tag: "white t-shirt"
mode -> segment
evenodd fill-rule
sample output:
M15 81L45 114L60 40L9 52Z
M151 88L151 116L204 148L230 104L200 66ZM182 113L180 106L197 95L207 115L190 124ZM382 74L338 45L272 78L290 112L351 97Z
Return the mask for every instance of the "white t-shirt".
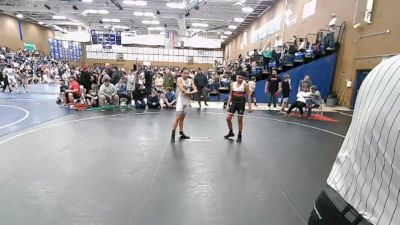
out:
M188 104L190 102L190 98L189 96L184 94L185 93L181 91L179 87L177 87L176 90L177 98L177 102L179 103ZM186 80L180 77L177 81L178 84L179 80L182 80L183 86L184 86L186 90L188 90L192 88L192 80L188 78Z
M11 79L15 80L16 79L15 74L15 70L12 68L6 68L3 70L3 74L8 76L9 81Z
M283 43L282 39L278 39L280 40L275 40L274 45L274 49L276 53L281 53L283 49Z
M309 98L311 94L312 93L308 92L301 91L295 96L297 97L297 101L304 102L302 103L306 103L307 98Z
M351 124L327 181L328 185L334 189L367 220L375 225L400 225L400 96L400 55L398 55L381 63L371 71L362 84L358 94Z

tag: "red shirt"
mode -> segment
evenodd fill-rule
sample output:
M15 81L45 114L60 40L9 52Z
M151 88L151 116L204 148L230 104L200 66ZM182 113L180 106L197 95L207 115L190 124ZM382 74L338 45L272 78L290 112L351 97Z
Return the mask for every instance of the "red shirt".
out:
M77 94L78 95L80 96L81 94L80 89L80 85L77 81L73 80L74 81L70 82L69 86L69 90L76 90L78 91Z

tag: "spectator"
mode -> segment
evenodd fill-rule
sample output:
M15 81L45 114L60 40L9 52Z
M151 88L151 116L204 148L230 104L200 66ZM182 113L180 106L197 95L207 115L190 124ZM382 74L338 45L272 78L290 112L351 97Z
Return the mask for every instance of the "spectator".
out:
M164 80L162 76L159 74L157 74L155 81L155 88L158 94L159 92L160 94L164 92L163 88L163 84Z
M171 73L169 69L167 69L164 76L164 82L163 80L164 89L168 88L168 87L172 89L175 87L175 78L173 74Z
M327 49L328 50L334 50L335 48L334 33L336 29L336 23L337 19L335 13L332 13L331 15L331 19L328 25L329 31L330 31L328 35L329 45Z
M201 68L199 68L196 75L194 79L194 84L195 84L198 91L197 94L197 98L200 109L201 107L201 99L204 99L204 103L207 107L208 106L207 101L207 91L206 89L208 82L206 75L201 71Z
M81 97L80 85L76 80L74 76L70 76L69 81L69 87L68 89L64 91L63 95L64 103L62 106L66 106L66 102L69 106L70 104L70 108L73 109L73 104L75 103L75 99L77 99Z
M256 86L256 78L254 75L248 83L251 94L252 103L253 102L255 103L253 104L257 107L255 92Z
M89 70L88 66L86 65L85 65L81 73L80 78L79 80L81 85L82 85L86 90L87 93L90 89L91 90L92 77L92 73Z
M5 78L6 80L7 78L7 84L6 86L6 81L2 91L4 92L7 86L9 87L10 93L13 91L17 93L18 93L18 84L16 76L16 72L14 68L13 69L11 64L9 64L6 66L8 67L3 70L3 74ZM16 90L11 90L14 89Z
M57 98L57 99L56 103L59 104L64 104L62 105L66 106L66 102L64 102L65 98L64 100L65 90L69 89L67 88L69 87L65 84L65 80L60 80L59 95Z
M303 117L303 109L306 105L306 101L310 96L311 93L308 91L310 90L305 87L302 87L301 91L299 92L298 93L296 97L298 97L297 98L296 102L292 104L285 115L285 117L289 117L290 114L292 110L296 107L298 108L302 117Z
M145 84L145 76L143 72L139 75L138 85L140 86L144 86Z
M298 51L303 53L304 52L306 51L306 40L301 38L299 40L300 44L298 50Z
M145 72L145 82L146 96L149 96L152 92L153 78L152 74L150 70L149 70Z
M311 115L312 108L319 108L321 104L321 95L317 87L318 86L312 86L311 89L310 98L306 100L307 110L308 108L306 119L310 119Z
M288 103L291 90L292 90L291 82L291 78L289 74L285 74L284 81L283 79L282 86L282 102L281 113L284 113L285 109L288 107Z
M145 97L145 87L142 85L137 85L137 86L133 92L132 95L134 102L132 102L132 106L134 104L136 109L144 109L146 108L146 104L144 99Z
M117 107L119 104L119 96L117 95L117 91L114 85L109 82L111 82L111 78L107 75L105 75L103 79L103 83L100 88L99 91L99 104L100 106L104 106L106 103L106 101L110 103L112 101Z
M136 81L136 75L132 69L131 68L127 77L127 94L132 100L132 93L135 89Z
M114 67L112 70L112 77L111 75L112 84L116 85L118 83L122 76L121 72L119 71L117 67Z
M164 106L167 108L172 108L176 106L176 97L175 93L173 93L171 88L169 87L167 87L166 90L166 92L164 96L163 103L164 101Z
M267 82L265 88L265 93L269 95L268 107L270 111L271 109L271 104L273 104L275 110L277 101L277 96L281 90L282 89L282 85L281 80L276 70L274 70L273 69L272 74L269 78L268 76Z
M117 93L119 97L119 98L121 102L123 98L124 99L126 100L126 104L130 104L131 100L131 96L128 95L127 90L127 83L126 85L125 79L121 78L117 84L115 86Z
M86 99L88 102L88 104L90 107L94 107L98 106L98 87L97 83L92 83L91 88L86 95Z
M159 97L158 96L155 92L151 92L153 93L147 98L147 105L149 109L159 109L161 108L160 101Z
M304 79L300 81L300 84L298 90L299 91L303 88L301 87L307 88L308 91L312 86L312 81L310 75L305 75Z

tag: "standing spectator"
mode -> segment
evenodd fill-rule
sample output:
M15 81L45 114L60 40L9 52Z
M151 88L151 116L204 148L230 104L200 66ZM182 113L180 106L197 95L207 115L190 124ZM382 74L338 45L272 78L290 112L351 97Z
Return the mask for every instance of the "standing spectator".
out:
M206 89L208 82L206 75L202 72L200 68L199 68L196 75L194 79L194 83L196 86L198 92L197 93L197 98L200 109L201 107L201 100L202 98L204 99L204 103L207 107L208 106L207 101L207 96Z
M146 104L144 99L145 97L145 87L142 85L137 85L135 89L132 94L133 100L132 105L134 104L136 109L144 109L146 108Z
M164 80L163 77L159 74L157 74L155 81L155 88L157 92L158 93L160 94L164 92L163 88L163 84Z
M145 82L146 96L148 96L152 93L153 79L152 72L149 70L148 69L145 73Z
M285 74L284 81L283 79L282 86L282 102L281 113L284 113L285 109L288 107L288 103L291 90L292 90L291 82L291 78L289 74Z
M336 23L337 19L335 13L332 13L331 15L331 19L328 25L329 31L330 31L328 35L329 42L329 46L328 46L327 50L334 50L335 48L334 33L336 29Z
M136 76L133 70L134 69L130 69L129 73L127 77L127 94L132 100L132 93L135 89L136 81Z
M169 86L172 89L174 89L175 85L175 78L173 74L171 73L170 69L166 69L166 71L164 77L163 86L164 84L164 89L168 88Z
M69 104L71 109L73 109L73 104L75 103L75 99L81 98L80 85L76 80L74 76L70 76L69 84L69 88L66 90L65 90L63 95L64 99L64 104L67 103Z
M303 88L301 87L307 88L309 91L312 86L312 81L310 75L305 75L304 79L300 81L300 86L299 84L298 91L299 91Z
M106 103L106 101L111 102L112 100L117 107L119 104L119 96L117 95L117 91L114 85L109 82L111 82L111 78L107 75L105 75L103 80L103 84L101 86L99 90L99 104L100 106L104 106Z
M88 66L86 65L85 64L81 73L79 81L82 86L86 89L86 92L90 92L88 91L91 90L92 77L92 73L89 70Z
M254 105L257 107L255 92L256 86L256 78L254 75L248 83L251 94L251 99L253 103L254 101Z
M276 70L274 70L273 69L272 74L269 78L268 76L267 82L265 88L265 93L269 95L268 108L270 111L271 109L271 104L273 104L274 109L276 108L277 98L278 93L281 91L282 87L281 79L280 78Z
M112 84L116 85L118 83L122 76L121 72L119 71L117 67L114 67L112 71L113 71L112 74L111 78L112 82Z
M14 68L13 69L11 64L9 64L6 66L8 67L3 70L3 74L5 78L6 80L7 78L7 84L6 86L6 81L3 89L3 93L8 85L10 92L11 93L13 88L14 89L16 90L14 92L18 93L18 88L19 90L18 83L16 77L16 72Z
M279 34L276 34L276 39L274 43L274 51L273 55L276 62L276 66L279 66L280 60L282 55L283 47L283 43L282 39L281 39Z

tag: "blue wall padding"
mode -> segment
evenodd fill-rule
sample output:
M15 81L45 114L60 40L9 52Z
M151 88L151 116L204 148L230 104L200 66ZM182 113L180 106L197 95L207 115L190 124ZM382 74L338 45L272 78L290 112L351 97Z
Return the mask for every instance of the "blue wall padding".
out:
M317 85L320 91L323 98L325 98L331 93L334 77L337 58L337 53L333 54L303 65L290 70L284 73L280 74L282 80L285 73L290 73L292 80L292 91L290 95L289 102L292 103L296 101L296 97L300 81L303 80L304 76L308 74L312 79L313 85ZM263 103L267 103L267 98L264 93L266 80L261 81L257 82L256 89L256 96L257 102Z

